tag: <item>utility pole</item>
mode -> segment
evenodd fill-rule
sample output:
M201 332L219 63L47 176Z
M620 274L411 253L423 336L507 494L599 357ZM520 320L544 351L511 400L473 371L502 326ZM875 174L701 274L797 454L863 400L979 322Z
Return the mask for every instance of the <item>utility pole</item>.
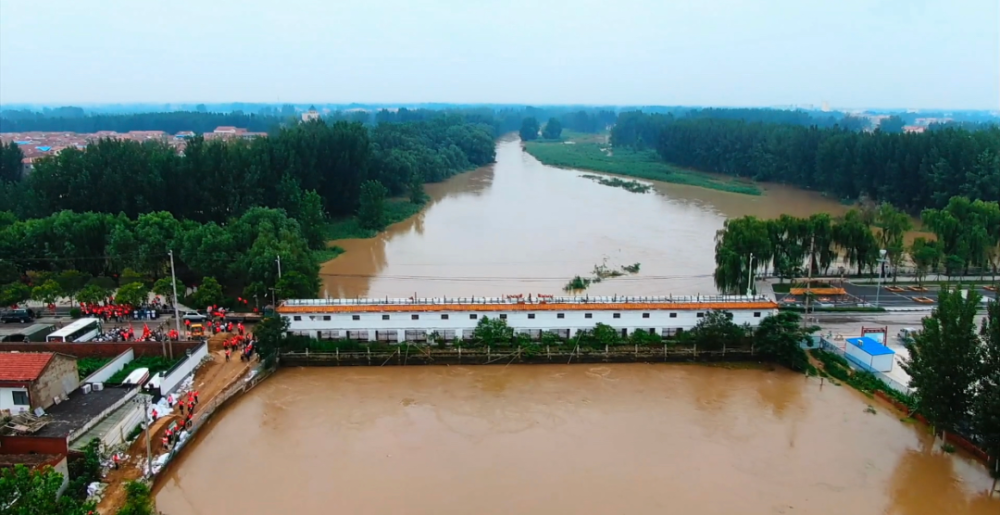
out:
M882 286L882 282L884 265L885 257L888 252L884 249L879 249L879 276L877 285L875 307L878 308L879 306L880 291Z
M280 281L281 277L281 267L280 254L279 254L276 259L277 265L277 270L278 278Z
M808 270L807 287L805 307L805 312L803 318L803 327L805 327L809 311L811 295L811 284L812 274L815 237L811 237L810 249L808 257Z
M748 277L747 294L746 292L747 297L751 297L752 293L753 264L753 260L754 256L751 252L749 259L748 270Z
M135 400L141 404L143 411L143 420L145 423L145 439L147 455L147 470L150 475L152 475L151 441L150 431L152 424L148 419L149 415L148 411L149 396L143 393L139 393L139 398Z
M179 301L177 293L175 272L173 255L172 250L168 250L168 254L170 258L173 299L175 327L179 339L181 334L179 311L178 305ZM166 356L166 350L164 347L164 356Z

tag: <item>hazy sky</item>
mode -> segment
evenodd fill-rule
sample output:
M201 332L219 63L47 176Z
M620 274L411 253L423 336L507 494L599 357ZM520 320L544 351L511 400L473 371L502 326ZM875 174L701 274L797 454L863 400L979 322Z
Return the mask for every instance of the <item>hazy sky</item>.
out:
M0 0L0 103L32 102L66 104L136 102L472 102L766 106L828 102L834 107L1000 108L1000 0L203 0Z

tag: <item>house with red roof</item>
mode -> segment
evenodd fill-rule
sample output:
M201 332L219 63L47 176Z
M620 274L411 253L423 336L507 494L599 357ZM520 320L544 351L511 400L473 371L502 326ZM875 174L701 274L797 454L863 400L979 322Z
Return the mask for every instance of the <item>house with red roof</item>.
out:
M76 360L73 356L47 352L1 352L0 357L0 416L15 415L38 408L46 409L56 403L68 398L69 393L77 389L80 384Z

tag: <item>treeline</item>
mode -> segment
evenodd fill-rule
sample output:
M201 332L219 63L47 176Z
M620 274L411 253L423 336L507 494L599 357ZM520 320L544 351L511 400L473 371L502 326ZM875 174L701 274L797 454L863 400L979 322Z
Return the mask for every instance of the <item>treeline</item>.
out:
M5 207L23 218L45 217L61 210L122 214L132 219L145 212L170 211L177 219L222 223L256 206L286 209L291 216L299 218L311 191L320 197L322 211L332 216L350 215L357 210L361 183L367 180L381 181L392 194L401 194L415 173L425 182L442 180L460 171L494 161L494 136L488 126L467 124L454 117L439 117L430 121L401 124L382 124L370 130L357 123L304 123L282 129L271 137L231 141L207 141L197 136L189 140L182 156L167 144L102 139L83 150L68 148L56 156L36 162L31 174L7 187Z
M365 229L383 228L382 208L387 196L409 193L412 202L422 203L422 185L494 161L494 136L489 125L465 123L459 116L439 116L431 120L406 123L384 123L370 129L358 123L317 121L284 128L271 137L230 141L190 139L182 156L163 143L101 140L82 150L72 148L37 162L29 175L0 183L0 238L0 283L15 289L4 296L8 304L39 297L51 298L56 284L66 296L74 293L45 273L57 275L73 269L111 288L125 272L141 276L148 285L167 274L168 251L173 250L180 280L187 285L201 284L207 277L222 284L227 293L248 298L278 288L281 296L315 296L318 291L318 269L312 251L325 249L325 227L328 217L358 216ZM21 163L16 145L4 146L0 162ZM286 285L278 282L276 261L280 257ZM48 289L34 290L53 279Z
M877 201L888 202L910 212L918 212L925 208L943 208L954 195L994 202L1000 200L1000 127L971 131L949 128L921 133L854 132L838 126L829 128L771 123L752 123L740 120L672 116L631 112L621 114L612 132L612 145L655 149L664 160L673 164L705 171L763 181L779 182L824 192L841 199L854 200L866 196Z
M125 132L143 130L158 130L173 134L182 131L201 133L211 132L219 126L232 126L246 129L252 132L276 132L278 128L298 121L301 115L290 105L280 109L264 109L254 115L240 110L224 113L204 112L199 105L199 110L124 114L86 114L81 108L69 107L38 112L26 110L6 110L0 113L0 132L67 132L90 133L101 131ZM430 109L424 108L410 109L406 108L369 110L355 109L330 111L321 114L323 120L331 124L338 121L354 122L369 125L384 123L405 123L430 121L444 116L459 117L466 123L489 125L497 135L517 131L525 117L534 117L538 119L558 118L565 128L580 132L599 132L615 122L617 114L614 109L594 108L546 107L529 107L481 107Z
M121 214L60 212L44 218L15 221L9 214L0 217L0 285L0 305L14 305L30 299L48 304L61 297L78 297L80 292L98 290L108 294L116 288L134 282L146 283L146 291L159 280L170 277L170 251L174 256L179 293L183 294L186 286L199 287L210 283L215 290L224 285L227 296L259 297L262 306L270 297L270 288L278 288L282 297L313 297L319 290L318 267L300 221L286 215L283 210L255 207L223 224L177 219L168 212L149 212L132 219ZM156 293L167 296L171 289L168 283ZM282 278L278 279L276 262L280 257ZM218 290L216 303L228 302Z
M915 268L918 282L928 273L941 270L950 275L964 274L971 267L996 271L1000 268L1000 206L996 203L969 200L963 197L953 197L943 210L929 209L922 213L923 224L937 235L936 241L918 237L909 245L904 244L904 234L912 228L910 217L887 203L850 210L843 218L835 219L825 212L801 219L786 215L772 220L763 220L750 216L727 220L716 237L714 281L719 290L725 293L738 294L747 291L747 282L756 271L769 269L782 278L804 277L811 267L813 275L826 275L833 264L840 262L855 268L859 276L865 270L876 270L881 257L880 250L886 250L887 264L895 268L908 259ZM749 261L752 254L754 261L752 269Z
M0 118L0 132L65 132L92 133L100 131L128 132L133 131L162 131L172 134L183 131L192 131L198 133L212 132L219 126L232 126L246 129L252 132L268 132L287 121L288 117L247 114L241 112L225 113L210 113L187 111L128 114L98 114L83 116L67 116L60 111L45 113L18 111L16 115L8 110Z

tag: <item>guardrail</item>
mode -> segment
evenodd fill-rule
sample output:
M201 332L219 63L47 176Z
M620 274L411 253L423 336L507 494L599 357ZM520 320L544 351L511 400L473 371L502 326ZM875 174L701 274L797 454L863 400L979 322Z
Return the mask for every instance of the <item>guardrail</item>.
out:
M289 299L282 302L281 307L361 306L394 305L439 305L454 304L487 305L506 305L556 303L567 304L634 303L696 303L741 302L751 303L772 301L765 295L746 296L742 295L654 296L555 296L519 295L503 297L465 297L405 298L309 299Z

